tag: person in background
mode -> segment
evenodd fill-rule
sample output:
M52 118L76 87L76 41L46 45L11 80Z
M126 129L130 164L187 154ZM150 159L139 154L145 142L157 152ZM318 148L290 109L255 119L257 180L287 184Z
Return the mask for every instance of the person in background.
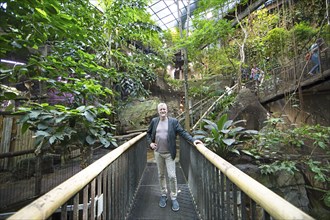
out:
M259 70L257 66L255 65L257 64L253 64L252 69L251 67L250 79L254 80L258 81L257 80L259 77Z
M157 108L159 116L152 119L147 131L147 141L149 146L154 152L155 159L157 164L161 195L159 205L162 208L166 207L167 201L167 187L166 183L165 168L169 179L170 196L172 204L172 211L179 211L179 204L177 200L178 189L177 185L176 170L176 165L175 161L176 155L176 139L177 133L184 138L189 142L196 144L202 144L201 140L196 140L186 131L182 127L179 123L177 119L168 116L168 111L166 103L159 103Z
M323 41L320 37L319 40L318 38L314 44L313 43L310 49L310 58L314 65L309 72L309 73L307 74L312 76L318 72L320 72L320 67L319 54L320 48L323 42Z
M241 77L244 82L248 80L249 76L249 72L250 72L248 68L242 68L241 71Z
M265 73L263 70L259 69L259 74L258 81L259 85L262 85L263 81L264 81Z
M264 72L260 69L258 68L256 64L253 64L253 68L252 66L251 71L250 78L254 80L255 80L257 86L258 85L263 81L264 76Z

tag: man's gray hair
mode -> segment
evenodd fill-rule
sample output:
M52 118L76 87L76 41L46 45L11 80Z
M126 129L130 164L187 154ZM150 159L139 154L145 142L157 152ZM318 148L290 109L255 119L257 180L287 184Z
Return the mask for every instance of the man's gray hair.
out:
M167 110L167 106L166 103L159 103L157 108L159 111L160 107L165 106Z

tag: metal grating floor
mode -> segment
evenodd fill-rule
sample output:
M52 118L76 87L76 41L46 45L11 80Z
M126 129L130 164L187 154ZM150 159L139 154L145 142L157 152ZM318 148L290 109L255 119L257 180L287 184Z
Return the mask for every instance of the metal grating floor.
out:
M171 203L170 198L167 202L167 206L164 208L160 208L158 205L160 194L159 184L156 163L148 163L143 175L141 184L139 188L131 211L127 219L130 220L175 220L184 219L195 220L199 219L193 203L193 202L188 186L184 177L183 172L179 163L178 162L176 167L177 173L178 188L179 192L177 198L180 205L180 209L177 213L171 210Z

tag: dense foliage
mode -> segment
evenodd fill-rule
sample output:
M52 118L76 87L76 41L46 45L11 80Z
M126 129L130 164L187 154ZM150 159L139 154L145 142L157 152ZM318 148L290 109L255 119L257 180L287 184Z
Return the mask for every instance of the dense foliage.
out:
M78 140L82 149L92 147L97 140L106 147L115 145L111 137L115 130L113 122L121 100L131 97L147 96L149 93L145 85L155 80L155 68L164 66L160 58L163 54L161 48L160 29L154 25L146 11L146 1L142 0L130 1L103 1L103 13L87 0L69 1L1 1L0 8L1 17L0 32L0 55L1 59L18 61L22 64L15 65L1 64L1 92L2 108L8 110L15 110L13 100L25 98L26 102L21 104L20 113L27 113L22 120L25 126L36 132L36 154L50 146L66 143Z
M255 163L258 164L262 174L268 175L271 174L277 175L281 171L285 171L293 175L296 171L304 174L306 179L309 179L311 185L315 186L314 189L325 193L323 198L324 204L329 207L329 192L325 190L328 187L330 170L330 165L328 159L330 155L329 147L330 143L330 127L328 127L317 125L306 125L299 127L288 127L282 118L271 118L266 122L266 126L258 133L253 140L245 144L243 152L251 156L255 159Z
M236 13L244 13L243 10L249 11L245 8L253 5L247 1L243 1L236 7L227 7L228 1L200 0L198 9L193 13L192 22L192 30L188 39L181 43L188 45L189 56L194 64L194 69L204 74L228 74L240 77L239 66L251 67L254 63L266 70L278 65L284 64L294 57L304 54L310 46L317 38L322 37L326 42L330 42L329 27L326 23L326 10L325 1L300 1L293 3L292 1L282 4L281 2L277 8L268 7L264 7L259 10L252 10L240 21L240 25L233 25L236 20ZM229 9L228 14L222 18L223 15L218 13L225 12ZM244 54L239 52L243 48ZM303 10L308 7L310 10ZM208 18L207 14L212 14ZM245 59L241 59L243 54Z

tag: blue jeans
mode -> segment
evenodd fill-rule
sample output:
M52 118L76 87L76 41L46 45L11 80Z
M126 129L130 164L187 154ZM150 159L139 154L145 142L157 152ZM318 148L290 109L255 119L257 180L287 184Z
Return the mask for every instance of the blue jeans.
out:
M170 196L172 200L176 199L178 190L177 188L176 167L175 160L173 160L170 153L160 153L154 150L154 154L158 169L159 182L160 184L161 195L167 195L167 189L165 171L166 168L169 179L170 195Z
M309 72L313 74L317 72L319 72L319 58L317 53L314 53L311 57L311 59L314 64L314 65L310 71Z

